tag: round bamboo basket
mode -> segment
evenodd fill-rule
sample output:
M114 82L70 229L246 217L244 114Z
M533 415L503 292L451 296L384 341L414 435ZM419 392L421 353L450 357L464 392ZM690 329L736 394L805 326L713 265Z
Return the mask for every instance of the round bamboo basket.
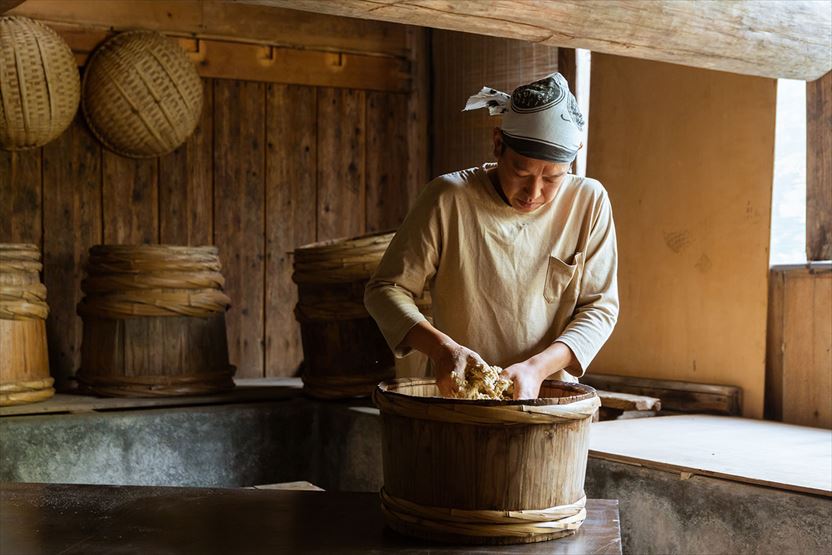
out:
M27 244L0 244L0 354L0 406L38 402L54 396L53 380L50 376L45 321L49 311L46 302L46 290L40 280L39 273L42 268L38 246Z
M592 387L550 380L544 382L539 399L514 401L464 400L440 398L434 379L401 378L380 384L372 396L382 415L384 484L381 494L382 507L386 523L396 531L423 539L463 544L508 544L544 541L574 534L586 517L584 485L591 417L601 403Z
M225 318L229 300L222 290L224 282L216 246L194 247L163 245L99 245L91 248L86 277L80 286L85 295L77 307L83 321L83 336L80 368L77 379L82 389L107 396L146 397L209 394L233 388L234 367L229 365Z
M80 79L74 55L64 40L50 28L29 18L14 16L0 17L0 114L0 148L7 150L24 150L40 147L59 136L71 123L77 110L80 97Z
M175 42L156 32L144 31L133 31L116 35L97 49L88 62L83 81L83 110L92 131L106 147L121 155L134 158L156 157L171 152L186 141L198 124L203 104L203 92L201 80L194 65L180 46Z
M304 246L295 250L293 279L298 286L298 301L295 311L296 318L300 325L304 357L304 370L302 376L305 393L317 398L332 399L371 395L376 385L381 381L395 377L394 357L376 324L363 305L364 287L377 267L394 234L389 231L354 238L333 240ZM429 310L430 300L428 296L417 301L423 311Z

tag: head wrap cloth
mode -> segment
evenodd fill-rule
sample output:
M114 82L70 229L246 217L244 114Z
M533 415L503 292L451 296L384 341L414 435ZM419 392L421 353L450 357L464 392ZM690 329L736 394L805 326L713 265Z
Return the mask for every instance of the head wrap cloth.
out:
M576 100L569 90L567 80L559 73L554 73L538 81L516 88L511 95L486 87L468 99L464 111L488 107L490 115L503 115L501 130L505 144L523 156L557 163L570 163L576 158L581 142L584 121Z

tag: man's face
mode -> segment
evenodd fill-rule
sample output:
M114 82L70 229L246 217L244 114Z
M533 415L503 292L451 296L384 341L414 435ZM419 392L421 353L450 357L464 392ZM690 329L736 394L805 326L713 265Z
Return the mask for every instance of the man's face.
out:
M567 174L570 164L566 163L554 163L527 157L517 153L503 143L500 129L494 129L494 154L497 159L497 176L504 195L512 207L521 212L531 212L552 201L556 194L559 187Z

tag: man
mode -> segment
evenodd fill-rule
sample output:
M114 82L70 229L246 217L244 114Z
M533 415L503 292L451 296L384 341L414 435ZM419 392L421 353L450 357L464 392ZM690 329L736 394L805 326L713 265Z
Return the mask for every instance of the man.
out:
M430 357L441 395L451 394L451 371L463 371L469 362L497 364L514 383L515 399L537 398L542 381L550 376L566 381L577 381L609 336L618 317L617 254L612 212L606 192L599 182L569 174L569 169L581 145L583 118L564 78L557 72L544 79L518 88L510 96L486 87L469 99L466 109L488 107L492 115L503 114L502 128L493 129L495 163L438 177L426 186L392 241L365 292L365 304L397 357L416 349ZM417 310L413 300L428 285L432 296L433 325Z

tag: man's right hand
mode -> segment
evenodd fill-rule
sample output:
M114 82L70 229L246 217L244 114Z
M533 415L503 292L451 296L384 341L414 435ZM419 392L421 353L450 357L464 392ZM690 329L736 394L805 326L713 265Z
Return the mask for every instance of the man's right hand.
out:
M402 345L412 348L424 353L431 359L436 375L437 385L442 396L451 396L454 392L453 381L451 375L453 371L464 373L469 363L477 363L487 366L479 355L470 349L460 345L425 320L414 325L402 341Z
M443 397L447 397L452 396L455 392L454 383L451 374L455 372L464 376L466 367L472 364L479 364L486 368L487 366L480 355L468 348L453 342L449 344L444 344L438 349L436 358L431 357L436 375L436 382L440 392Z

